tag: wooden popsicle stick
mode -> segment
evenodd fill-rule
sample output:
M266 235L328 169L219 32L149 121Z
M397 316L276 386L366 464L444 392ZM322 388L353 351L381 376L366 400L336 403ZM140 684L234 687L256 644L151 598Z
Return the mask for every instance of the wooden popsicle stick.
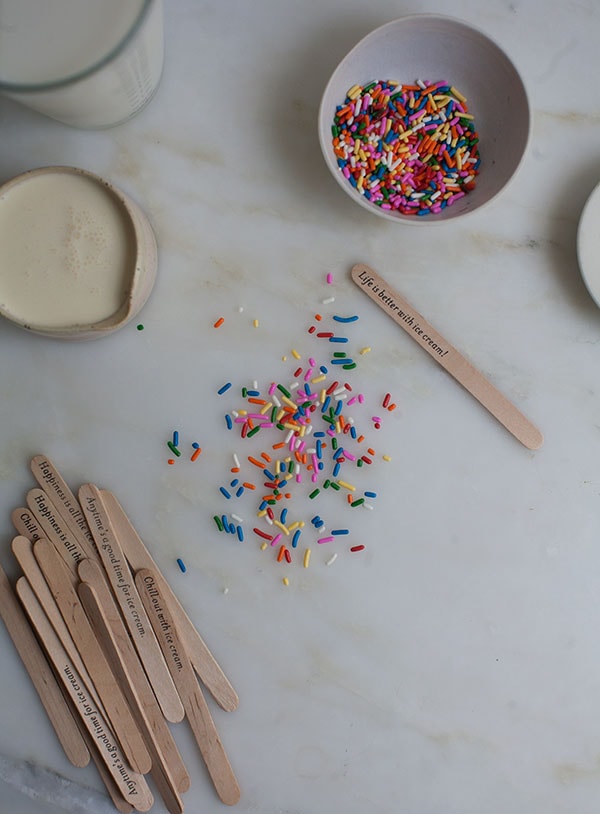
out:
M47 495L49 500L61 516L66 526L74 537L79 540L80 545L89 558L96 550L95 543L84 516L76 497L51 460L47 456L37 455L32 458L30 464L32 473L40 486Z
M109 725L100 711L95 708L92 699L88 697L80 677L68 656L25 577L21 577L17 583L17 593L26 612L55 669L56 673L79 715L82 722L98 747L100 756L117 785L123 797L139 811L148 811L153 803L153 797L142 774L132 771Z
M131 637L163 713L167 720L176 723L184 718L184 709L142 602L139 596L120 543L112 527L110 519L105 509L99 489L92 484L84 484L79 491L79 501L95 540L107 576L115 595Z
M401 327L473 396L516 438L529 449L538 449L543 443L543 434L455 348L443 337L399 294L384 281L375 271L365 264L358 264L353 267L351 274L353 280L361 290L365 293L389 316Z
M179 635L175 620L171 613L166 596L161 593L159 584L154 573L147 569L141 569L135 576L137 586L166 658L185 708L186 715L216 790L221 800L228 805L235 805L240 800L240 790L191 664Z
M135 809L122 795L116 782L106 766L100 755L95 743L81 721L79 727L92 759L105 786L107 792L115 808L122 814L131 814Z
M77 563L87 556L87 552L83 550L75 539L68 531L64 525L61 517L50 503L46 494L42 489L34 488L27 493L26 501L35 521L39 524L43 531L43 537L53 544L68 567L75 583L77 576Z
M11 512L11 519L18 535L26 537L33 542L39 538L44 536L42 529L32 515L28 508L20 507Z
M113 730L132 768L143 775L151 769L151 759L138 728L112 670L96 638L70 578L70 574L66 565L53 545L44 539L34 542L34 554L64 620L96 689Z
M34 686L65 753L70 762L77 767L84 767L89 763L90 755L86 745L82 738L71 711L67 705L53 672L14 593L6 574L0 565L0 616Z
M238 707L239 700L236 692L193 624L155 562L117 499L110 491L101 490L103 501L129 564L134 572L146 568L154 572L162 593L168 598L170 608L175 618L188 655L198 676L222 708L227 711L233 711Z
M78 593L95 632L112 664L117 665L116 671L146 743L152 762L151 775L170 814L183 814L183 804L176 783L165 761L160 745L154 735L153 725L141 700L132 675L132 666L138 658L133 652L134 661L129 661L130 654L125 655L114 640L107 620L97 595L90 584L84 582L79 585Z
M57 605L33 552L33 546L31 542L22 536L16 536L12 542L11 549L37 599L40 604L66 652L85 685L90 696L103 715L107 717L90 676Z
M152 743L174 780L176 789L183 793L191 787L189 775L170 730L163 716L149 681L130 639L112 594L105 581L103 572L99 564L91 560L83 560L78 567L80 579L93 591L93 597L87 597L83 604L95 630L106 652L111 651L110 661L125 662L120 671L122 675L126 672L135 700L129 699L134 713L138 719L147 743ZM93 613L93 619L88 610L88 604ZM79 594L83 601L80 585ZM93 607L94 602L98 607Z

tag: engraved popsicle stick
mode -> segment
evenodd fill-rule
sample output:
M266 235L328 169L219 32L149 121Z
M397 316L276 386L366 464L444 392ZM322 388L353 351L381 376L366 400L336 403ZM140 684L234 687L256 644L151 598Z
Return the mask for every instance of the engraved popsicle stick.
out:
M11 514L11 519L18 535L24 536L33 542L39 538L44 536L42 529L34 518L29 508L21 507L14 510Z
M61 516L65 525L74 537L79 540L80 546L90 559L95 551L95 544L78 501L74 494L53 463L47 456L37 455L32 458L30 464L32 473L40 486L47 495L49 500Z
M161 650L136 588L124 553L105 510L100 491L92 484L84 484L79 491L79 500L95 541L105 570L135 646L165 717L170 721L176 723L184 718L184 710Z
M510 432L526 447L533 450L538 449L543 443L543 434L455 348L443 337L399 294L390 287L375 271L365 264L357 264L352 269L351 275L354 282L365 293L389 316L401 327L473 396Z
M72 701L84 725L98 747L100 756L117 785L125 800L129 802L139 811L148 811L153 803L153 798L142 774L132 771L127 761L102 714L94 705L92 699L88 697L80 677L68 656L25 577L21 577L17 583L17 593L47 653L55 668L56 673Z
M150 720L132 676L132 666L138 658L133 652L133 662L128 659L131 654L125 655L116 643L97 595L90 584L84 582L79 585L78 593L96 634L111 662L115 667L125 693L145 739L152 761L151 775L170 814L183 814L183 804L176 783L165 761L161 748L153 731L153 725L156 719ZM148 691L152 694L149 686Z
M96 638L70 578L69 570L53 545L44 539L40 539L34 545L34 554L94 685L115 734L132 768L143 775L151 769L151 759L140 732L107 660Z
M62 518L56 511L43 490L35 487L27 492L26 501L34 519L40 526L43 532L43 537L53 544L68 567L75 585L77 578L77 563L83 558L88 556L87 552L83 550L77 541L64 525Z
M142 569L136 573L135 581L162 648L185 708L186 715L216 790L221 800L228 805L233 805L240 800L240 790L191 664L179 635L175 621L168 606L166 597L161 591L155 574L147 569Z
M79 727L83 738L89 750L92 759L99 773L112 802L116 809L122 814L131 814L135 809L122 795L116 782L104 763L94 742L89 733L81 721Z
M126 672L135 701L130 700L133 711L143 725L142 734L146 737L148 744L152 743L164 762L179 792L186 792L190 786L190 778L169 728L162 714L154 693L137 654L132 644L110 590L106 584L101 566L92 560L83 560L79 566L79 575L83 583L93 590L93 597L87 597L83 604L88 612L88 605L94 616L92 623L106 651L111 653L111 659L124 663L121 674ZM79 596L83 598L80 585Z
M101 490L102 499L131 568L134 572L146 568L154 572L161 591L168 599L171 611L175 617L187 653L198 676L222 708L227 711L234 711L238 705L238 698L237 694L212 654L191 621L167 582L115 496L107 490Z
M0 565L0 615L37 692L67 757L74 766L84 767L89 763L90 755L86 745L81 736L72 713L66 703L56 679L15 595L5 572Z
M11 549L37 599L40 604L66 652L85 685L89 694L104 716L107 717L90 676L45 579L44 575L34 555L32 542L21 536L13 538Z

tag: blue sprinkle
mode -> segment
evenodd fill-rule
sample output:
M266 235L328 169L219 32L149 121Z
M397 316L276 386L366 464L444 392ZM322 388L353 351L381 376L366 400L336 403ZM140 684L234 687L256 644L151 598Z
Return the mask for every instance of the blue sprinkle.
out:
M229 533L229 522L226 515L224 513L221 518L224 530Z
M330 534L335 536L340 535L344 535L349 534L349 530L347 529L334 529L330 531Z
M351 362L353 360L346 358L337 358L330 360L331 364L340 365L346 364Z
M243 485L242 485L237 489L236 493L236 497L240 498L243 493L244 493L245 489Z
M230 482L230 486L233 487L237 486L239 482L239 479L235 478Z
M339 475L340 467L340 463L338 462L337 461L333 469L333 477L337 477L338 473Z
M316 453L318 459L322 458L322 441L319 439L317 439L316 448Z
M179 433L178 431L174 431L173 434L173 444L176 448L179 444Z
M333 337L329 337L329 341L333 343L345 343L349 342L347 337L343 337L331 336Z
M244 535L243 530L241 525L237 525L237 535L240 542L244 542Z
M328 371L326 367L323 365L321 365L319 369L321 373L325 375Z
M194 449L198 449L199 448L199 444L197 442L193 442L192 445L192 446Z
M371 498L375 498L377 497L377 493L370 491L365 491L364 493L365 497Z
M338 458L344 454L344 451L343 447L339 447L333 455L333 459L337 461Z
M221 493L228 499L232 498L231 497L231 494L222 486L220 488Z
M226 392L226 391L232 387L232 383L228 382L218 389L217 394L221 395Z
M338 315L333 315L333 320L343 323L348 323L353 322L358 320L360 318L356 315L351 316L347 317L343 317Z
M313 437L318 438L324 438L326 434L322 431L317 431L313 433Z
M357 433L356 429L354 425L351 425L350 432L352 438L355 439L357 438Z
M335 413L336 417L340 415L343 409L343 402L340 398L336 404Z
M276 476L267 469L263 469L263 473L267 478L267 479L271 481L275 481L276 480Z
M297 529L294 533L291 544L292 547L295 548L297 547L298 541L301 533L301 529Z
M177 563L180 569L184 574L187 570L185 564L181 558L177 558Z
M262 500L259 506L259 511L261 511L265 510L268 506L268 502L266 500Z
M329 407L331 400L330 396L328 395L325 399L321 409L321 413L325 413Z
M228 429L231 430L233 426L233 422L231 416L228 414L226 414L225 417L226 424Z
M283 508L280 514L280 523L285 524L287 518L288 510L287 508Z
M260 396L260 392L257 390L247 390L247 396L254 397L258 397Z

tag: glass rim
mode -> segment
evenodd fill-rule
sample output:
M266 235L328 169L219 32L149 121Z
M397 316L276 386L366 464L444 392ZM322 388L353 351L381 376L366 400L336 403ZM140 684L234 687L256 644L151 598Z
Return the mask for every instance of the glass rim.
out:
M27 93L42 92L65 87L73 84L92 75L119 56L139 31L152 6L157 5L161 0L142 0L142 6L136 18L124 35L105 56L80 71L62 78L45 82L27 83L21 83L5 81L0 76L0 92Z

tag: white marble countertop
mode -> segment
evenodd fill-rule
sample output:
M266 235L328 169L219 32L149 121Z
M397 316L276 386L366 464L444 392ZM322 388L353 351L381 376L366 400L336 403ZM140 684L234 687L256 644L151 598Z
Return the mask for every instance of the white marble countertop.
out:
M586 198L600 179L600 94L596 77L600 6L593 0L549 4L540 0L457 0L456 4L329 1L166 2L166 71L155 99L137 118L111 131L87 132L66 128L8 101L0 101L0 179L43 164L72 164L97 172L122 188L143 206L154 226L160 251L158 282L138 321L97 343L56 343L1 323L0 508L3 520L0 561L13 577L11 512L33 485L28 459L40 451L52 458L72 487L89 480L114 490L240 695L239 709L231 714L210 706L242 789L239 814L397 814L592 814L600 797L600 544L600 392L598 388L600 317L579 276L575 247L577 222ZM368 31L407 12L448 12L481 27L504 47L524 76L534 114L531 146L516 179L492 205L460 222L425 230L382 222L352 203L327 173L317 144L316 115L321 91L340 58ZM358 388L376 401L389 391L399 406L381 428L371 482L379 495L373 512L352 510L352 541L368 545L359 556L341 546L335 563L316 545L309 568L284 568L247 533L244 545L218 532L212 518L227 509L217 487L226 481L233 452L245 455L237 437L226 432L216 389L227 379L238 387L289 375L291 348L307 353L307 328L316 310L360 314L352 341L372 348L354 372ZM94 768L76 769L65 759L5 630L1 625L0 800L10 814L101 814L113 810ZM542 429L546 441L540 451L528 452L349 281L353 263L366 261L393 285ZM193 778L185 809L194 812L222 809L184 723L173 729ZM200 460L168 466L166 442L176 428L187 451L195 440L204 448Z

